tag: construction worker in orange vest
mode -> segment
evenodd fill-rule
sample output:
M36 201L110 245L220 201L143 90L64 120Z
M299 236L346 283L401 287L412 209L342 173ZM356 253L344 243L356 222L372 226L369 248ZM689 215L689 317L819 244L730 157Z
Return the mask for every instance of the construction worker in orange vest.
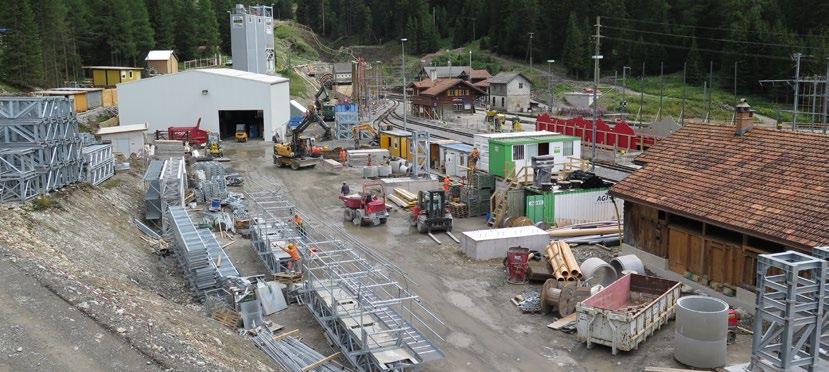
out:
M282 248L283 251L290 255L292 261L288 263L288 269L293 270L295 266L299 266L299 262L301 259L298 248L296 244L291 242L287 244L287 246Z
M448 193L449 190L452 183L451 179L447 176L443 179L443 187L444 191Z
M305 235L305 232L303 224L303 219L298 215L300 214L295 214L293 220L294 223L297 229L300 233L300 234Z

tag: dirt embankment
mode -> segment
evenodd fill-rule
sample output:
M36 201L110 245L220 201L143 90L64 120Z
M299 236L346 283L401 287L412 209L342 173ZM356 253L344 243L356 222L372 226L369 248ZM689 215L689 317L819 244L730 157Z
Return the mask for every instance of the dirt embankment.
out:
M139 215L144 201L140 175L133 172L118 175L99 188L83 185L54 195L58 205L34 211L31 204L5 207L0 214L0 252L24 272L36 279L22 278L32 285L43 285L117 336L122 338L161 367L182 370L272 370L272 364L251 342L204 315L203 307L192 300L181 274L175 272L172 258L161 259L131 223L132 217ZM56 340L55 344L92 342L92 340Z

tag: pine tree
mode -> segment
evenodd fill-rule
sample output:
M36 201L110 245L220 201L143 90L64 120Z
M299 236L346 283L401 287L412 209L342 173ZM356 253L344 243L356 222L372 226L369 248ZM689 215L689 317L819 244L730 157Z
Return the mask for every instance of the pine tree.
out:
M196 6L193 0L182 0L177 12L176 21L176 47L180 52L183 60L195 59L197 57L198 37L198 28L196 22L194 22L194 16L196 13Z
M43 59L41 51L41 42L36 25L33 11L29 0L3 0L0 4L3 10L0 14L0 23L6 27L7 31L2 38L2 44L4 48L0 62L0 76L4 81L27 86L38 85L43 82Z
M576 74L581 76L585 76L586 65L588 61L584 59L585 54L589 53L586 49L587 44L585 36L583 35L580 23L577 18L575 12L571 12L568 21L566 37L563 47L561 60L563 64L571 74Z
M38 25L39 29L39 36L41 40L44 77L43 83L49 86L56 86L62 84L69 74L69 65L68 54L70 50L67 46L67 42L71 37L71 30L66 23L67 10L62 0L41 0L39 6L39 11L41 15Z
M143 57L146 56L147 52L155 47L154 31L149 19L147 8L143 0L128 0L130 3L130 10L132 22L130 28L135 45L136 51L132 59L132 65L138 66L138 60L143 61Z
M197 43L200 55L205 56L210 56L214 54L219 46L220 40L217 21L212 2L209 0L199 0L195 20L197 24Z
M176 24L177 2L174 0L148 0L147 7L154 32L154 36L157 48L165 50L170 50L175 49L176 45L175 36L176 38Z
M697 39L693 37L689 52L686 58L687 68L687 82L692 85L697 85L702 83L706 78L705 68L702 64L701 56L700 55L697 44Z

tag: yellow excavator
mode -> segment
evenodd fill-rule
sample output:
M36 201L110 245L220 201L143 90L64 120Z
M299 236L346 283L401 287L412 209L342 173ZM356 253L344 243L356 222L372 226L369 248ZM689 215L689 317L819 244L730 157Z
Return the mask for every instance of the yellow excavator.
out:
M314 123L318 123L326 129L326 136L331 136L328 132L329 127L325 125L323 118L319 115L318 110L310 108L300 124L291 131L290 142L286 143L275 143L273 146L273 162L280 167L290 166L292 169L297 170L302 168L313 167L317 164L323 150L322 148L315 146L315 141L312 137L306 136L301 136L303 132Z
M375 127L369 122L365 122L359 124L352 127L352 132L355 143L355 149L360 148L360 140L363 138L364 134L369 138L369 145L379 145L379 133Z

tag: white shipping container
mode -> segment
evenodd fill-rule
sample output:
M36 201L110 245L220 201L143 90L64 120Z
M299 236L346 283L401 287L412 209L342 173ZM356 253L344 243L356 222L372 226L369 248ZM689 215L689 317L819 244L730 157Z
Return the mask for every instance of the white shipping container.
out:
M473 147L477 147L480 153L480 157L476 168L488 172L489 168L488 161L489 148L488 144L490 139L515 138L529 137L551 135L558 134L557 132L545 131L530 131L526 132L516 132L494 133L489 133L475 134L473 137Z
M460 247L462 252L471 258L478 260L486 260L496 258L504 258L509 247L518 247L518 246L532 250L542 251L548 245L551 240L548 232L537 227L533 226L523 226L510 228L482 230L462 232L460 239L461 242Z
M617 220L616 206L619 209L618 214L619 217L623 216L623 204L621 200L616 200L614 204L609 195L607 189L593 189L595 190L575 191L555 195L554 212L556 226L566 226L579 223L585 223L612 220Z

